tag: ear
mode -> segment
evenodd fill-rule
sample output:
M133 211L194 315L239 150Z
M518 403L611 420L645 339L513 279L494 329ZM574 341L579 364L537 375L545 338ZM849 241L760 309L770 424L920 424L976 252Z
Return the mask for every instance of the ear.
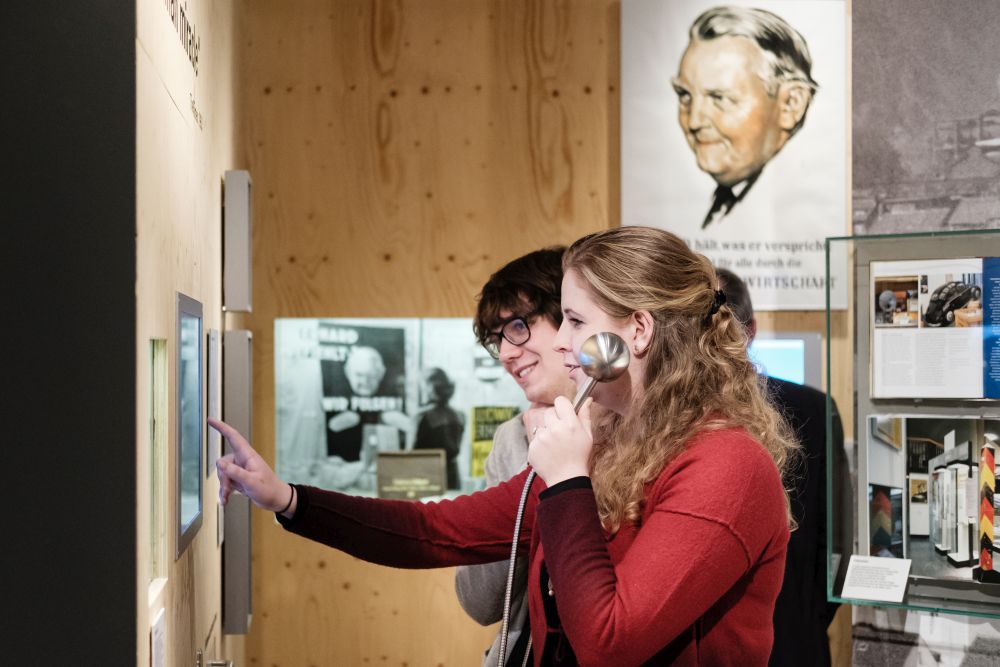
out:
M778 90L779 112L779 124L784 131L791 133L804 117L811 100L812 93L805 84L795 81L782 83Z
M649 311L643 310L633 312L629 319L628 325L631 331L631 340L626 342L630 348L630 353L635 354L642 354L648 349L651 342L655 326L655 322Z

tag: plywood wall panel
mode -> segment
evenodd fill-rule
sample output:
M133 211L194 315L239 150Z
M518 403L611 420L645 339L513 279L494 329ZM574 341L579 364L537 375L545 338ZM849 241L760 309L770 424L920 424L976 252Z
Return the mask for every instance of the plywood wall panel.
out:
M617 3L607 0L560 2L529 0L339 1L290 3L245 1L238 5L241 116L237 133L254 180L254 312L243 320L255 333L254 430L261 454L274 461L273 327L276 316L470 316L478 291L493 270L512 258L542 246L567 242L617 222L617 59ZM268 515L254 514L254 621L247 645L251 665L367 664L474 665L496 630L481 628L463 614L454 596L451 570L409 572L373 566L284 533Z
M278 228L262 232L262 241L270 246L267 274L306 272L314 287L276 286L284 304L307 313L318 305L365 314L386 311L431 314L467 312L469 301L491 269L527 249L607 226L608 76L603 60L590 57L608 40L605 4L595 3L572 23L542 20L549 4L498 3L496 11L482 3L418 3L332 4L329 12L291 16L285 7L261 7L262 23L275 30L250 33L249 60L255 79L247 87L247 104L256 107L244 130L252 161L296 183L297 193L266 191ZM538 14L537 45L529 42L533 13ZM575 69L560 64L585 55L590 62ZM572 16L569 5L548 12ZM350 295L367 294L361 305ZM262 40L282 55L277 59ZM570 31L593 33L574 38ZM378 49L369 41L378 34ZM413 275L428 276L414 284ZM542 29L551 22L551 36Z

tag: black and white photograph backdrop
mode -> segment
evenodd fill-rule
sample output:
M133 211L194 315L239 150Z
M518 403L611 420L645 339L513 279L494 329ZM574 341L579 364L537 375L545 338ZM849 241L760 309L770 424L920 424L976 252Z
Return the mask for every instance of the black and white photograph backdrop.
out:
M1000 3L960 0L945 3L902 0L855 0L852 5L853 115L853 214L855 234L888 234L1000 227L1000 55L996 30L1000 23Z
M361 495L376 496L377 453L429 449L445 450L448 495L474 491L485 485L482 477L471 474L483 464L473 465L471 446L474 407L509 407L516 412L527 408L523 394L499 364L476 342L470 318L394 318L368 319L346 318L292 318L275 320L276 470L283 479Z
M622 223L657 226L676 233L718 265L736 271L749 285L755 307L761 310L823 310L826 306L825 238L848 233L846 100L847 10L841 0L735 2L726 6L703 0L624 0L622 7L622 153ZM846 308L846 287L839 275L831 294L834 308Z

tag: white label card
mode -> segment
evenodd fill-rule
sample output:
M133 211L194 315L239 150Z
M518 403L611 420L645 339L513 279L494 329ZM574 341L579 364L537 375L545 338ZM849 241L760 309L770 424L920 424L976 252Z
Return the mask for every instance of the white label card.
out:
M852 555L849 564L841 597L848 598L901 603L904 597L911 563L910 559L887 558Z
M162 607L156 614L151 626L150 645L150 661L151 667L165 667L166 663L165 656L165 611Z

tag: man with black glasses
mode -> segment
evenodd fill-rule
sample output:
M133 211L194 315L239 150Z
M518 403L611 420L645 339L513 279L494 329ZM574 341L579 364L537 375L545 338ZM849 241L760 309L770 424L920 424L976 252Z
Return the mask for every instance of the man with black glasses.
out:
M561 354L554 351L553 342L562 320L560 301L563 246L533 252L510 262L491 276L480 294L474 324L474 331L479 341L492 356L500 361L507 373L518 383L531 405L529 411L500 425L495 432L492 450L485 463L486 484L494 485L506 480L523 470L527 463L528 433L542 410L552 405L557 396L573 397L575 387L568 374ZM487 625L501 621L508 569L508 561L483 565L458 567L456 578L456 592L465 611L480 624ZM527 606L525 602L526 563L518 561L512 591L508 664L521 664L526 643ZM499 636L485 655L483 666L498 666Z

